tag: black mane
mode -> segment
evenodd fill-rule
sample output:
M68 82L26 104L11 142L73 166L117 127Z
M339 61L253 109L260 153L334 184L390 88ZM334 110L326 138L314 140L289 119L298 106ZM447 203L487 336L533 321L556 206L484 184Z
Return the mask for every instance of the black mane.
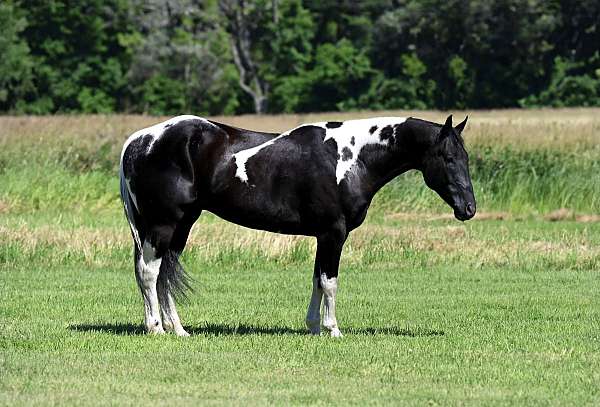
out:
M432 129L436 130L435 134L437 134L444 124L441 124L426 120L412 117L410 117L406 120L416 122ZM465 148L463 136L454 130L451 134L456 141L458 142L461 147Z

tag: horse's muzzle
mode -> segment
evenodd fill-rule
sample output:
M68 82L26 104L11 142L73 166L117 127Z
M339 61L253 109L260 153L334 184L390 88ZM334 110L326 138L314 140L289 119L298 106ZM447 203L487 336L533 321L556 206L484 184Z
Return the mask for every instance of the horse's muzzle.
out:
M464 207L460 208L455 208L454 210L454 214L457 219L461 221L465 221L471 219L475 215L476 211L476 206L474 202L468 202Z

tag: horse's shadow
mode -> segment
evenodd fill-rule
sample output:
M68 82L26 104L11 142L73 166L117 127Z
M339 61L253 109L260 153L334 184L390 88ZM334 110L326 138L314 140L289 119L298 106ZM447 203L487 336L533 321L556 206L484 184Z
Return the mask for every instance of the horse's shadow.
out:
M197 335L208 336L251 335L308 335L307 330L294 328L283 326L262 326L242 324L238 325L231 325L207 323L200 326L186 327L184 328L193 336ZM411 337L422 337L441 336L445 335L445 331L418 327L386 327L376 328L372 327L358 328L349 327L342 331L345 334L374 336L377 335L385 335ZM78 332L98 332L107 333L115 335L145 335L146 333L143 326L129 323L107 323L103 324L78 324L70 325L68 329Z

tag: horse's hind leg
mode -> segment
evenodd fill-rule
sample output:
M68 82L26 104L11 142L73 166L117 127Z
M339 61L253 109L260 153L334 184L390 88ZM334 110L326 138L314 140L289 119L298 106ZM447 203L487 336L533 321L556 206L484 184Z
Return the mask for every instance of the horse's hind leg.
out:
M162 324L165 331L172 332L179 336L189 336L188 332L182 326L176 307L174 295L174 291L179 290L181 294L188 286L183 269L179 263L179 257L184 248L192 226L197 216L192 219L183 219L176 226L166 254L165 261L162 267L157 284L158 299L161 307Z
M157 291L157 283L162 261L162 256L158 253L156 245L149 239L143 239L141 254L137 246L135 249L135 256L136 262L135 267L136 275L136 279L144 300L144 322L147 332L159 334L164 332L160 314L160 310Z
M310 333L314 335L320 335L321 306L323 291L320 285L320 278L319 255L317 254L315 261L313 277L312 293L305 321Z
M145 314L144 323L148 333L154 333L159 334L164 332L163 322L161 317L159 289L160 285L160 274L164 272L165 268L170 266L168 249L175 229L172 225L156 225L147 228L146 232L141 236L141 244L142 248L141 253L136 246L135 253L136 265L135 263L136 279L143 297Z
M167 287L163 285L158 285L158 295L160 300L162 321L163 327L165 331L174 333L178 336L189 336L189 334L183 327L176 309L175 301L173 295Z

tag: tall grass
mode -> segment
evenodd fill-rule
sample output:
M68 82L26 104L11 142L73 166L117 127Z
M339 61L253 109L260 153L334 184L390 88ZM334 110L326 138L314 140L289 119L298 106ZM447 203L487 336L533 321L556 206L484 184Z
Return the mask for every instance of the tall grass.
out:
M484 211L505 211L516 214L543 214L562 208L583 213L600 213L600 109L572 109L570 110L506 111L472 112L465 136L471 160L471 173L479 208ZM55 117L0 117L0 211L23 212L53 209L57 211L90 209L118 210L117 170L119 154L123 141L133 131L164 119L144 116L59 116ZM375 216L392 211L416 211L439 212L448 210L436 195L425 187L420 173L412 172L397 178L378 195L372 211ZM423 117L440 122L446 115L440 112L360 112L307 115L222 117L217 120L248 128L277 131L292 127L299 123L330 119L384 115ZM455 117L461 117L467 113L457 112Z

